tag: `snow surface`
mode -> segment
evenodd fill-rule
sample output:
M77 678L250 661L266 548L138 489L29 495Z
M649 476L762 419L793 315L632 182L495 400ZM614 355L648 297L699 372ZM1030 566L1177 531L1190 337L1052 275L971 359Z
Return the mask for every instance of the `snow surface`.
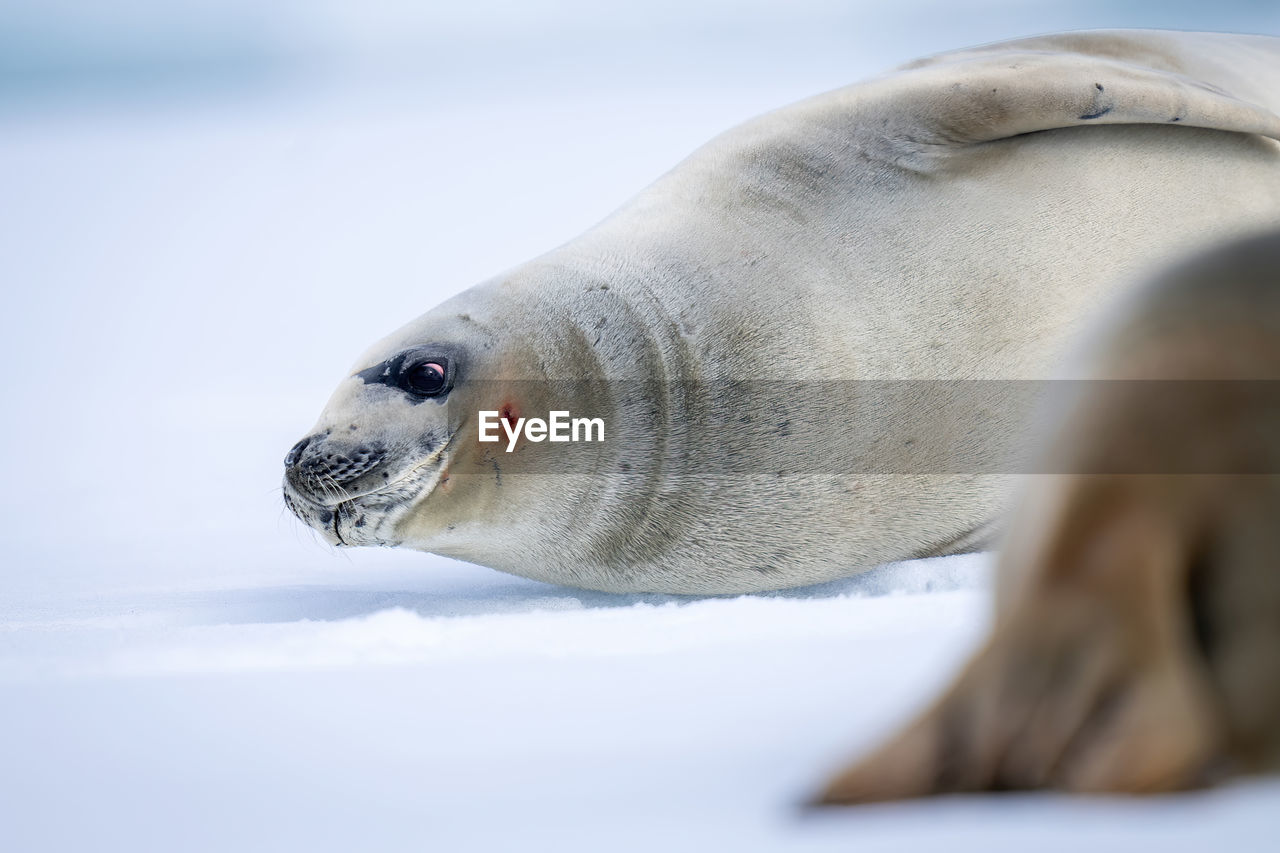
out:
M401 32L386 0L342 73L188 82L134 97L45 81L20 92L0 77L0 353L4 360L0 511L7 529L0 588L0 850L658 850L1273 849L1280 783L1256 780L1201 794L1145 800L1024 796L965 798L809 815L798 807L826 774L878 738L939 689L981 638L988 614L986 557L951 558L883 567L845 582L777 595L709 599L606 595L552 587L417 553L330 550L282 510L279 463L363 347L444 297L578 234L714 133L756 113L944 47L1061 27L1141 23L1211 27L1213 10L1182 18L1086 15L1059 4L949 4L924 28L920 1L850 17L839 4L807 3L821 27L755 3L754 29L718 30L723 3L679 30L680 4L658 4L640 38L580 29L556 42L553 19L530 41L504 30L503 53L454 16L447 52L416 68L378 66L379 34ZM24 39L22 48L52 68L61 48ZM353 3L323 4L349 34ZM109 25L63 15L108 40ZM20 29L0 11L0 45ZM174 4L133 0L137 15Z

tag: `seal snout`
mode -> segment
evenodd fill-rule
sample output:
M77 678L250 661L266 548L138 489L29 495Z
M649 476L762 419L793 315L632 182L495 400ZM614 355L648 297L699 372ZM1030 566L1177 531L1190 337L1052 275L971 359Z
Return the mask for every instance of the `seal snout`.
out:
M303 496L319 504L332 505L340 502L361 490L359 481L383 463L388 455L385 448L368 444L353 444L331 440L328 433L319 433L303 439L293 446L284 459L286 481Z

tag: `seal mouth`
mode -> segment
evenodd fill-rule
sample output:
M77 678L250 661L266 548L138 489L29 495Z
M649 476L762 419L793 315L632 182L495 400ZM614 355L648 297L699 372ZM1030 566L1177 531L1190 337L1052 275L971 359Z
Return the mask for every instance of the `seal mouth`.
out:
M400 544L390 533L415 504L431 493L439 483L444 467L443 458L454 442L457 432L442 445L397 479L374 490L344 498L332 507L332 525L323 532L331 533L337 546L379 545L393 547Z

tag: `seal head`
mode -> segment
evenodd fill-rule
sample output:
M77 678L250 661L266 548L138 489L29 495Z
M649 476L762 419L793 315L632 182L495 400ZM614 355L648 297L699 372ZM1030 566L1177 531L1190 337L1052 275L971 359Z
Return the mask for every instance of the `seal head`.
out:
M361 357L330 399L313 430L285 457L284 496L289 510L335 545L407 546L537 577L543 565L579 564L588 573L603 562L601 554L624 554L627 550L607 540L618 525L612 511L620 505L634 512L646 483L642 458L656 437L670 432L651 404L664 387L651 370L661 355L635 361L628 348L602 345L600 328L582 328L583 302L590 327L608 325L613 333L642 345L647 333L618 299L569 266L554 264L469 289L383 340ZM559 409L609 424L602 441L569 445L534 442L514 428L527 418L542 417ZM480 415L492 415L482 442Z
M353 372L332 397L312 433L294 445L285 458L284 498L289 510L335 545L399 545L395 522L435 488L448 464L450 442L462 426L456 406L452 411L448 403L469 364L468 351L457 336L440 335L438 340L405 341L373 357L377 360Z

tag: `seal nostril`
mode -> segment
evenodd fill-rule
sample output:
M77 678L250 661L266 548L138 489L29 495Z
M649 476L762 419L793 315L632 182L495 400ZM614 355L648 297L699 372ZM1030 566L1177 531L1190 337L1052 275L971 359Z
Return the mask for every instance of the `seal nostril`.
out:
M302 453L312 440L312 437L307 437L295 444L284 458L283 463L286 467L292 467L296 465Z

